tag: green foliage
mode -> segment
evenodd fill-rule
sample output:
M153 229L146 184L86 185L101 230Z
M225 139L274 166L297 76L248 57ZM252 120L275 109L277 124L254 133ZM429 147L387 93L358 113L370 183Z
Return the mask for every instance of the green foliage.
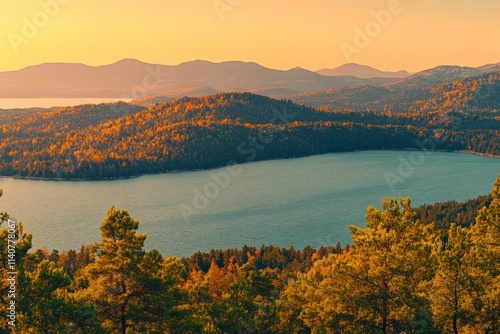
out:
M470 309L471 297L474 293L473 270L474 262L470 255L471 247L473 246L469 231L466 229L452 224L445 239L441 237L436 239L435 248L435 255L438 260L438 268L432 282L432 287L428 296L432 302L432 307L435 323L446 332L458 333L460 328L470 322L473 314Z
M126 333L130 331L137 332L151 332L164 333L172 324L180 320L174 317L180 314L175 310L176 302L176 278L164 272L164 267L168 268L172 265L165 266L164 260L157 250L144 252L145 234L136 233L139 223L131 218L126 210L115 210L112 206L101 226L102 243L96 245L96 260L85 268L81 276L88 281L88 287L78 292L78 296L83 300L91 300L96 307L102 326L113 332Z
M351 226L354 245L352 249L341 254L333 255L316 263L311 271L298 280L303 287L295 290L304 291L304 302L299 316L305 324L315 332L335 333L337 328L345 328L347 332L386 333L390 332L413 331L423 327L421 314L426 312L427 302L422 296L425 285L432 277L435 266L431 253L431 246L429 242L433 233L432 226L419 224L414 218L415 214L408 199L397 200L390 198L383 201L381 210L372 207L368 208L366 229Z
M34 329L41 333L65 332L66 328L66 321L68 318L68 306L62 293L64 287L70 286L71 281L70 277L65 274L62 269L57 268L55 264L47 260L43 260L34 272L20 273L19 285L22 287L21 299L19 301L22 306L20 310L29 321L29 327L25 328L27 333L29 329Z
M27 296L19 290L19 284L25 271L26 263L30 254L28 253L32 246L32 237L31 233L25 233L22 222L17 222L9 221L10 215L6 212L0 212L0 276L2 279L0 282L0 313L7 315L7 310L8 304L12 299L7 297L13 293L16 295L15 302ZM15 264L14 268L16 281L16 291L10 291L10 282L6 279L13 276L7 273L12 271L8 266L9 260L13 260ZM10 334L12 328L6 324L10 320L5 316L0 319L0 330ZM0 188L0 198L3 194L3 190ZM14 252L9 252L9 248L14 249ZM16 225L12 228L13 222ZM18 303L16 307L20 307Z
M475 316L475 330L493 333L498 330L500 322L500 178L498 178L494 185L491 204L480 211L476 220L476 224L471 228L471 232L473 243L470 252L475 265L473 275L476 286L476 293L473 299L473 309Z

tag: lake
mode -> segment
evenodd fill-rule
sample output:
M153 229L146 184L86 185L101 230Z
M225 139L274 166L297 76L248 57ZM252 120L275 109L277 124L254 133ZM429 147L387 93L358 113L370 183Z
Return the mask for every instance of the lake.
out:
M141 176L137 178L105 181L50 181L3 178L0 182L5 194L0 200L0 210L8 210L14 219L24 221L25 230L33 232L34 249L44 245L50 251L54 249L65 250L100 240L99 226L112 203L118 208L126 208L132 217L140 221L140 231L147 233L146 248L157 248L165 256L188 256L197 250L208 251L212 248L239 248L245 244L258 247L264 244L272 244L277 246L302 248L306 245L317 247L321 245L351 242L348 224L365 225L364 216L368 205L379 206L384 196L402 197L411 196L414 206L452 199L462 201L489 193L500 170L500 159L459 153L403 151L365 151L359 152L328 154L296 159L258 162L208 171L200 171Z
M85 104L92 104L109 103L121 101L128 102L132 100L131 98L0 98L0 109L30 108L35 107L46 108L62 106L75 106Z

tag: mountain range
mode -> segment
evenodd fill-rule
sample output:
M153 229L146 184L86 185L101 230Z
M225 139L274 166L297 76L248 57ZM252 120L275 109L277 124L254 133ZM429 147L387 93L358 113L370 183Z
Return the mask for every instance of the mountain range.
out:
M91 66L80 64L50 63L32 66L16 71L0 73L0 98L19 98L94 97L124 97L135 98L153 95L186 95L191 90L230 91L268 92L272 95L290 95L296 93L323 90L333 87L367 84L382 84L391 80L386 78L361 79L354 76L324 76L308 70L297 68L286 71L270 69L251 62L230 61L219 63L197 60L183 63L175 66L150 64L131 59L124 59L113 64L102 66Z
M384 72L365 65L348 64L332 69L325 69L315 72L297 67L286 71L267 68L252 62L229 61L218 63L201 60L192 61L173 66L146 63L133 59L125 59L112 64L100 66L90 66L82 64L50 63L27 67L20 70L0 73L0 98L48 98L71 97L116 97L132 99L164 95L172 98L186 96L200 96L231 91L248 92L278 98L287 98L295 94L323 91L334 88L367 85L394 90L402 90L422 87L436 82L451 81L500 69L500 64L485 65L477 68L453 66L442 66L412 74L405 71L393 72Z

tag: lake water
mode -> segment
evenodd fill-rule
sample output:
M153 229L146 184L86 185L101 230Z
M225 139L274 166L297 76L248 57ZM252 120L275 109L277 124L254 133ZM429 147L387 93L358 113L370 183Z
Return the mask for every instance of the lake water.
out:
M0 109L28 108L37 107L43 108L47 108L61 106L74 106L84 104L92 104L109 103L121 101L128 102L132 99L129 98L0 98Z
M165 256L188 256L198 250L207 251L213 248L240 247L245 244L259 247L264 244L301 248L308 244L314 247L339 242L343 244L351 241L348 225L353 224L365 226L364 216L368 205L380 206L383 196L412 197L414 206L453 199L460 201L491 193L492 185L500 171L500 159L457 153L394 151L369 151L321 155L297 159L268 161L241 165L231 174L225 169L143 176L131 179L103 181L51 181L25 180L5 178L0 180L5 195L0 199L0 211L8 210L15 219L23 221L26 230L34 232L34 248L44 245L49 249L65 250L100 240L99 226L111 204L127 209L132 217L140 221L140 230L149 234L145 245L149 249L156 248ZM399 182L390 186L386 179L389 174L398 177ZM420 166L403 167L401 161L412 161ZM205 193L211 198L201 197L200 192ZM219 186L214 180L219 175Z

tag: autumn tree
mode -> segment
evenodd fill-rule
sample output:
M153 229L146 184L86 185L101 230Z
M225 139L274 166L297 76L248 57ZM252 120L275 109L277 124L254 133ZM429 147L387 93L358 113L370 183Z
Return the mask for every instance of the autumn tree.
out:
M298 279L289 279L286 285L281 292L277 302L276 325L278 332L289 333L310 333L310 326L312 325L310 322L314 316L305 313L301 316L304 309L304 305L312 306L312 304L308 304L310 296L305 296L309 292L313 292L313 289L309 289L309 283L317 282L313 279L309 280L307 274L299 273L298 275ZM317 300L316 307L312 307L315 311L322 307L318 304L321 302ZM311 273L316 272L317 265L308 272ZM308 323L307 326L304 320Z

